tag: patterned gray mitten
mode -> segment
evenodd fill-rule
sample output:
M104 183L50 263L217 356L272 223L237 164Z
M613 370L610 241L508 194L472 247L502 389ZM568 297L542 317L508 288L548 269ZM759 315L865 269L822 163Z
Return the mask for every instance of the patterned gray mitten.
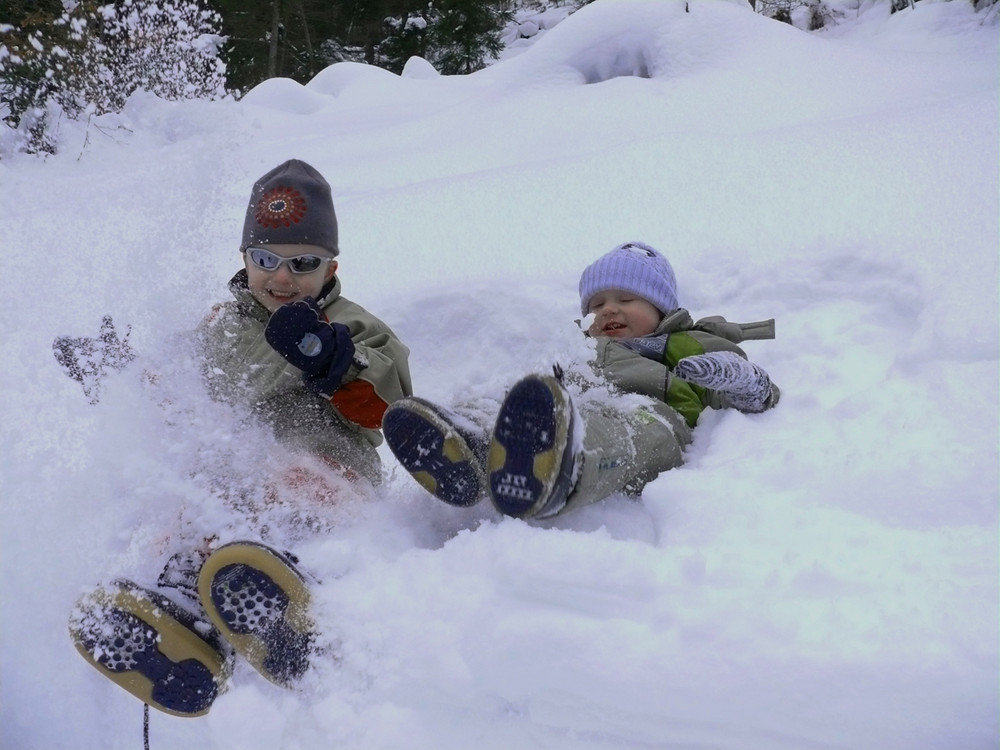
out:
M686 357L680 360L673 371L676 376L688 382L713 390L725 393L730 404L736 409L746 412L762 412L767 406L773 393L770 378L764 370L733 352L721 351Z

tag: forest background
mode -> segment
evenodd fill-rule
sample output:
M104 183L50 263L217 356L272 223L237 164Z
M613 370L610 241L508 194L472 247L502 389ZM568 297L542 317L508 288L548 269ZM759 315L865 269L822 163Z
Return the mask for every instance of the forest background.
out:
M304 84L329 65L343 61L374 65L399 74L411 58L426 60L439 75L469 74L488 65L512 45L531 37L594 0L113 0L0 0L0 158L15 152L54 153L58 150L60 125L66 120L79 120L121 110L129 96L140 89L169 100L241 96L264 80L282 76ZM837 22L838 17L882 2L896 11L912 5L915 0L735 0L764 15L811 30ZM960 0L981 7L997 0Z
M501 33L513 27L516 36L515 10L529 6L542 13L548 5L566 6L570 12L592 0L566 0L554 3L506 0L185 0L1 0L0 9L0 118L20 135L12 150L49 153L57 151L59 121L119 111L130 94L142 89L167 99L238 97L266 79L282 77L305 83L330 64L347 61L376 65L398 73L412 56L424 58L441 74L467 74L479 69L498 56L505 44Z

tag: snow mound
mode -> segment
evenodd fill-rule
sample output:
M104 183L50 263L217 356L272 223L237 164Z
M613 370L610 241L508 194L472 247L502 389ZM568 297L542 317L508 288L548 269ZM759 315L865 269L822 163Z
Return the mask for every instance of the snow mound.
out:
M591 84L619 77L652 78L681 75L712 66L747 45L746 37L766 32L784 37L791 29L756 16L749 9L724 0L705 0L695 3L682 0L641 0L634 2L609 0L585 6L565 19L512 61L515 65L505 68L503 72L525 79L549 81L560 80Z
M382 91L397 85L400 77L389 71L375 66L352 62L340 62L332 65L317 73L307 84L308 88L315 93L333 96L339 96L349 89L362 89Z
M418 56L413 56L407 60L401 74L402 78L421 79L432 79L437 78L440 74L429 61Z
M291 79L285 78L273 78L264 81L246 93L241 101L246 104L273 109L295 114L307 115L317 112L326 104L326 100L316 92Z

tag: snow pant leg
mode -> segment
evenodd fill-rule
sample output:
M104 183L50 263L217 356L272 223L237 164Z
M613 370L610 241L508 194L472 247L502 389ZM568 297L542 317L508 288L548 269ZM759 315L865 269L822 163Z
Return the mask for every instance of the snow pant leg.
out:
M495 398L483 396L467 399L450 407L451 414L457 418L455 422L456 426L474 439L477 444L482 442L484 458L483 462L485 466L485 453L488 449L493 430L501 405L501 401Z
M683 463L683 450L691 441L691 429L675 410L660 402L651 402L646 406L627 413L607 405L590 405L581 409L584 432L582 468L574 489L560 514L602 499L619 492L638 494L646 484L660 474Z

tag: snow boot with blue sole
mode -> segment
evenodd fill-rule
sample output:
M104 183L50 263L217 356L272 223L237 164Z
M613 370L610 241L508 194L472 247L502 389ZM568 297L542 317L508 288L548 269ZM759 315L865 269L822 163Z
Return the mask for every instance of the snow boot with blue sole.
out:
M79 601L70 620L69 631L75 646L84 659L110 680L150 706L169 714L184 717L197 717L207 713L216 697L224 688L231 666L227 650L210 624L160 594L125 580L118 580L87 595Z
M558 377L544 376L528 376L517 383L506 396L497 418L488 459L488 485L492 503L501 513L518 518L543 518L554 515L564 507L575 482L578 466L574 435L575 423L574 410L569 396Z
M223 545L210 554L199 573L198 588L201 601L210 619L226 641L260 673L275 684L290 688L307 670L314 634L309 612L310 593L306 581L289 556L255 542L242 541Z
M472 426L458 426L462 419L448 410L416 397L408 397L393 403L385 413L382 426L387 445L404 468L425 489L439 499L454 506L465 507L474 505L486 494L484 465L487 446L487 434L477 435Z

